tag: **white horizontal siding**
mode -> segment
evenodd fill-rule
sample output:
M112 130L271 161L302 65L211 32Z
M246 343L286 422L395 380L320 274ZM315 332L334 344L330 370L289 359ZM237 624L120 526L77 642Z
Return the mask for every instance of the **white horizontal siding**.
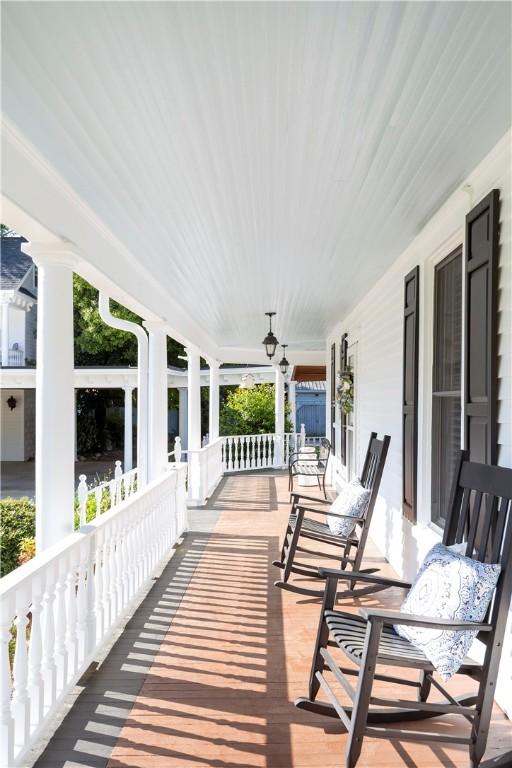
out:
M439 532L430 522L430 455L433 273L435 264L463 241L465 216L469 209L493 188L500 189L500 261L498 370L499 384L498 435L500 464L512 467L512 252L510 146L509 132L466 180L472 187L471 197L461 189L452 195L384 275L350 313L337 324L327 340L327 364L330 365L330 343L339 342L342 333L349 332L349 344L357 341L356 408L357 462L361 466L369 435L373 431L391 436L390 449L372 525L372 536L399 574L407 578L413 577L428 550L439 538ZM413 526L402 517L402 432L403 278L416 264L420 264L420 351L418 491L418 524ZM511 632L509 628L503 659L497 698L508 713L512 714L512 699L510 681Z

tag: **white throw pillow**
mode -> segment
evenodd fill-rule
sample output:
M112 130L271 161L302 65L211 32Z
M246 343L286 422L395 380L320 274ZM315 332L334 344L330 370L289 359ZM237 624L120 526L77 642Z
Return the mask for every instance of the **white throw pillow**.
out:
M345 484L330 509L331 512L356 518L360 518L364 516L370 497L370 490L363 487L359 478L355 478L349 483ZM328 514L327 519L330 530L334 534L346 537L350 536L354 529L356 524L356 519L350 520L335 517Z
M428 552L401 608L401 612L436 618L480 622L484 620L501 570L499 565L482 563L471 559L439 543ZM447 630L418 627L397 624L393 627L399 635L407 639L424 653L445 681L451 678L461 666L478 632L470 630Z

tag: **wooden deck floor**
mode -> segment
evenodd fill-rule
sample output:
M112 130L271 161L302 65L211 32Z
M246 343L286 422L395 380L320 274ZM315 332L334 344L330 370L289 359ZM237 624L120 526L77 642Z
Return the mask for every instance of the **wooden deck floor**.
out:
M296 696L305 695L319 611L319 601L285 593L272 586L279 573L270 563L277 555L289 507L284 475L264 473L225 477L207 510L195 512L196 532L192 530L108 656L74 700L70 713L37 762L38 768L104 767L113 768L181 768L218 767L327 768L344 765L345 736L339 723L296 710L291 704ZM367 739L358 765L362 768L456 768L469 765L466 749ZM512 766L512 760L503 755L512 749L512 725L496 707L484 766ZM466 726L455 718L445 727L467 733ZM386 566L375 547L367 559ZM402 598L399 592L387 600L389 606ZM363 604L378 604L379 595ZM387 689L387 696L401 693Z

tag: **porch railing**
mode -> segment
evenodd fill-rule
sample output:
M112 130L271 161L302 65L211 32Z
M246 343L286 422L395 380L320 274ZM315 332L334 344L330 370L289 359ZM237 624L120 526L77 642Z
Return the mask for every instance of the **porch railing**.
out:
M222 453L224 437L220 437L198 450L186 450L189 470L188 489L188 498L190 506L202 506L213 491L223 475Z
M229 436L223 437L222 456L223 471L227 473L241 471L281 467L287 465L290 453L294 451L299 443L300 433L285 433L283 445L281 447L281 437L276 434L268 434Z
M186 489L187 466L182 463L169 469L164 476L126 497L110 510L4 577L0 583L0 687L1 703L0 766L21 765L28 752L48 726L58 707L95 656L100 645L112 635L113 628L132 612L144 589L161 562L169 557L169 550L187 526Z
M8 362L9 366L19 367L24 365L24 350L17 348L13 348L8 350Z
M88 485L86 474L80 474L77 492L79 507L79 517L80 525L85 525L88 517L95 519L100 514L108 511L122 501L126 500L136 492L138 485L138 472L136 467L123 474L121 461L117 460L115 463L114 478L95 485Z

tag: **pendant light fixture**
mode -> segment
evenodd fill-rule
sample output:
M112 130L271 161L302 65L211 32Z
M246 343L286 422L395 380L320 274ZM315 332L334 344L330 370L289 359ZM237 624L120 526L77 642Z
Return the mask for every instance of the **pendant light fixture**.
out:
M277 313L273 312L268 312L264 313L269 317L269 331L262 343L264 344L267 356L270 360L274 355L279 342L275 336L272 331L272 317Z
M285 354L286 347L289 345L284 344L282 346L281 344L283 351L283 356L279 364L281 371L285 376L286 374L289 366L289 362L286 358L286 352Z

